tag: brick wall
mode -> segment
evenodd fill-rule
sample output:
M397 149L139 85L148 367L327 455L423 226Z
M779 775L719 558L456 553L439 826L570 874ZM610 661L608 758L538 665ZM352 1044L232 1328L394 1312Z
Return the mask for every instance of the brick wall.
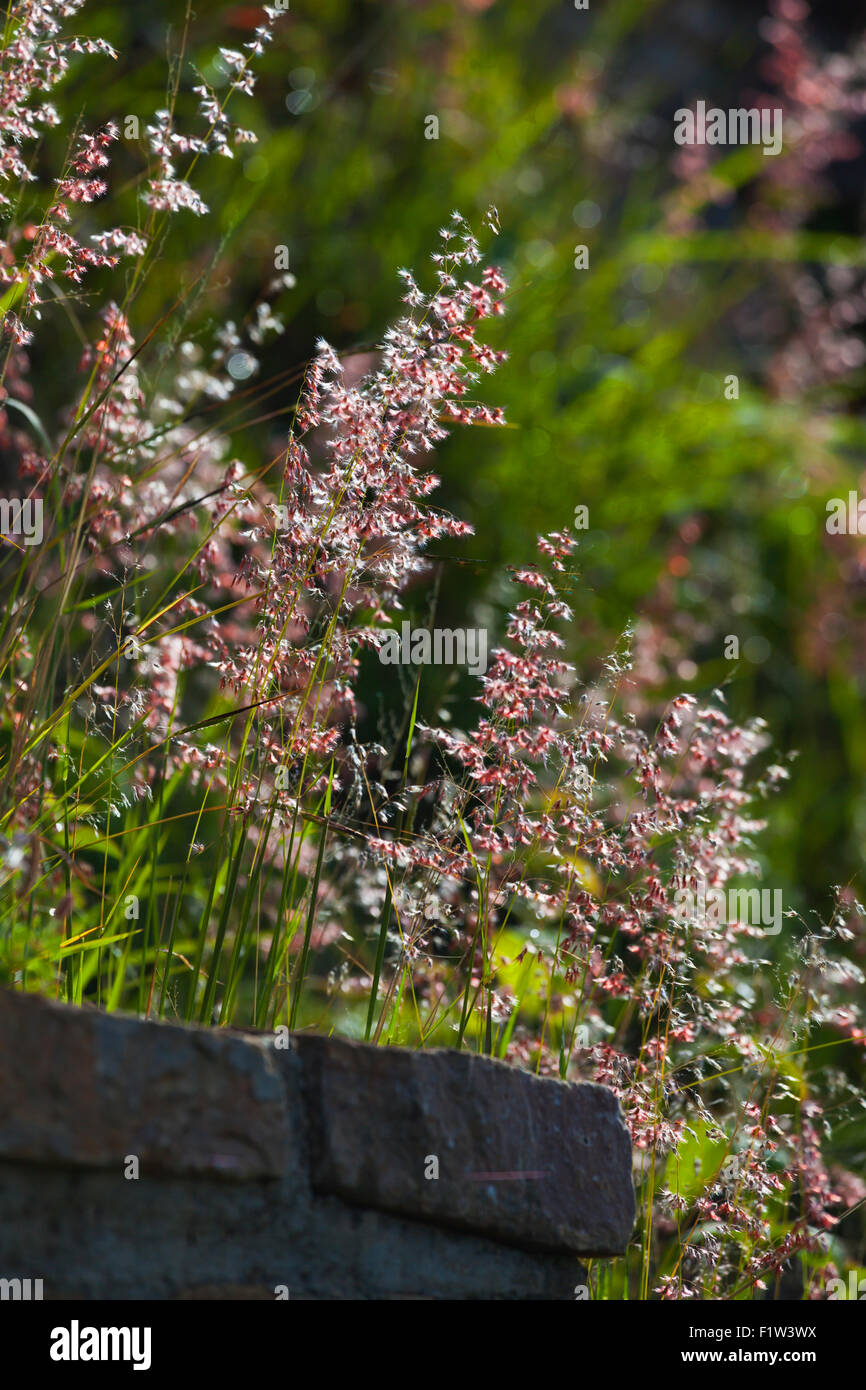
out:
M279 1036L183 1027L72 1007L4 990L0 1004L0 1279L42 1279L45 1299L304 1298L574 1298L582 1256L622 1253L635 1220L630 1145L614 1096L603 1087L540 1079L469 1053L378 1048L305 1034Z

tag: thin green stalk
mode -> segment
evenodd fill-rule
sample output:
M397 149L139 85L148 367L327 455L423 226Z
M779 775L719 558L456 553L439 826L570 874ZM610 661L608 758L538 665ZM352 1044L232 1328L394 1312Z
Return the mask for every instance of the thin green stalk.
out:
M304 940L299 962L297 967L294 993L291 999L289 1026L290 1030L294 1029L296 1023L309 955L311 938L315 917L322 866L328 830L334 769L334 762L332 758L325 797L324 816L325 823L321 830L314 876L312 881Z

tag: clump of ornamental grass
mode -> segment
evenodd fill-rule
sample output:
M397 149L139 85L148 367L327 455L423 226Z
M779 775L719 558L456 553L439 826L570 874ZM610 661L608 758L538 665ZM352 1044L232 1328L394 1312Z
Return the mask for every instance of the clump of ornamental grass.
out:
M641 1219L628 1257L590 1269L594 1297L755 1297L794 1273L816 1292L845 1259L833 1232L839 1216L866 1196L850 1173L829 1174L822 1154L832 1115L840 1123L861 1101L842 1073L813 1062L813 1036L828 1048L864 1042L853 1000L862 978L844 948L861 931L862 908L843 893L824 927L794 920L774 945L760 924L707 913L700 892L758 878L762 801L790 772L770 757L763 723L735 724L719 691L703 702L685 693L659 707L626 633L603 669L581 677L570 659L580 580L569 530L538 538L538 560L513 569L514 600L476 696L477 720L464 730L427 717L423 670L408 687L401 727L373 738L358 687L402 617L442 538L457 547L472 528L431 504L438 484L431 460L451 427L495 428L504 416L478 400L478 386L504 358L481 335L503 313L506 283L458 212L440 234L431 290L403 270L403 310L361 375L324 341L302 374L287 438L253 470L234 457L224 405L235 403L238 356L251 376L262 341L281 332L279 277L264 288L253 315L157 357L157 329L135 330L135 302L166 219L207 216L190 180L197 159L249 141L206 87L198 87L204 134L178 132L172 108L153 114L140 228L91 231L76 211L106 195L112 128L79 137L31 235L19 220L20 188L36 178L20 151L57 113L36 95L56 83L77 40L60 37L78 4L25 3L12 7L0 67L0 148L5 185L3 435L28 502L43 506L42 544L7 542L3 560L0 965L5 983L103 1007L227 1026L334 1028L373 1043L470 1048L546 1075L603 1082L618 1094L633 1139ZM77 367L82 390L53 424L29 380L29 352L49 280L111 270L121 254L133 263L125 295L104 302ZM268 10L247 55L223 51L235 92L252 93L251 63L271 37L276 13Z

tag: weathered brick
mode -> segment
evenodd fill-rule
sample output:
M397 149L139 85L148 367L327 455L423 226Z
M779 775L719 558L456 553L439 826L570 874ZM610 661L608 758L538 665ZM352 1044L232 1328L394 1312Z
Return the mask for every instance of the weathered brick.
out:
M630 1141L613 1094L604 1087L537 1078L496 1061L467 1053L379 1048L301 1034L295 1038L310 1118L312 1188L357 1204L464 1229L528 1248L575 1252L586 1256L623 1253L635 1221ZM425 1178L425 1168L432 1157L438 1158L439 1178Z
M142 1173L201 1174L237 1179L281 1176L293 1131L287 1111L286 1085L291 1079L290 1068L276 1069L272 1051L261 1041L233 1036L214 1029L188 1028L77 1008L17 992L0 991L0 1157L36 1163L120 1168L126 1155L137 1155Z

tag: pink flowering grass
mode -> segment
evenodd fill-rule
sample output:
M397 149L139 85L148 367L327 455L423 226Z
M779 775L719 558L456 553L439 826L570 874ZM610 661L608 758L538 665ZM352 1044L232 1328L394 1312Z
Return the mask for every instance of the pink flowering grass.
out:
M45 506L42 545L3 544L0 966L5 984L100 1007L213 1024L332 1029L379 1044L468 1047L546 1075L603 1082L618 1094L633 1138L641 1219L628 1257L590 1268L594 1297L751 1298L793 1276L817 1295L844 1252L832 1242L837 1219L866 1196L851 1173L830 1178L821 1152L830 1114L842 1121L860 1101L842 1074L812 1062L810 1039L822 1029L835 1044L864 1042L854 1000L860 977L844 953L863 911L843 893L826 925L792 924L775 946L757 924L678 911L682 891L757 880L764 800L789 771L770 757L764 725L733 723L718 692L704 703L687 694L659 704L641 670L641 634L624 633L603 669L579 673L572 659L582 586L569 530L538 538L538 559L511 571L514 600L478 689L471 728L439 727L426 717L423 668L407 684L400 725L372 739L358 692L364 671L387 677L378 652L430 568L430 545L459 547L472 528L435 507L434 452L453 427L478 429L481 447L494 449L503 414L480 400L483 382L505 356L484 340L505 309L507 284L459 213L440 231L430 287L402 270L403 310L361 375L324 341L297 380L291 427L278 452L251 469L232 456L231 427L219 424L239 395L229 364L280 331L278 278L265 289L253 316L159 359L155 349L173 319L136 329L135 303L156 243L172 219L207 215L191 181L197 160L250 140L206 85L196 87L204 133L177 131L172 106L150 122L140 227L90 232L81 210L109 193L112 128L76 137L37 227L17 220L16 185L36 178L22 151L58 114L37 95L58 82L77 39L63 36L79 5L24 2L11 8L0 69L0 162L3 180L3 388L30 428L4 413L5 444L16 453L21 493ZM114 270L121 255L132 262L125 291L103 302L79 361L67 364L69 409L52 424L26 386L32 336L47 331L46 283ZM267 10L246 55L223 49L233 93L252 94L254 63L279 16Z

